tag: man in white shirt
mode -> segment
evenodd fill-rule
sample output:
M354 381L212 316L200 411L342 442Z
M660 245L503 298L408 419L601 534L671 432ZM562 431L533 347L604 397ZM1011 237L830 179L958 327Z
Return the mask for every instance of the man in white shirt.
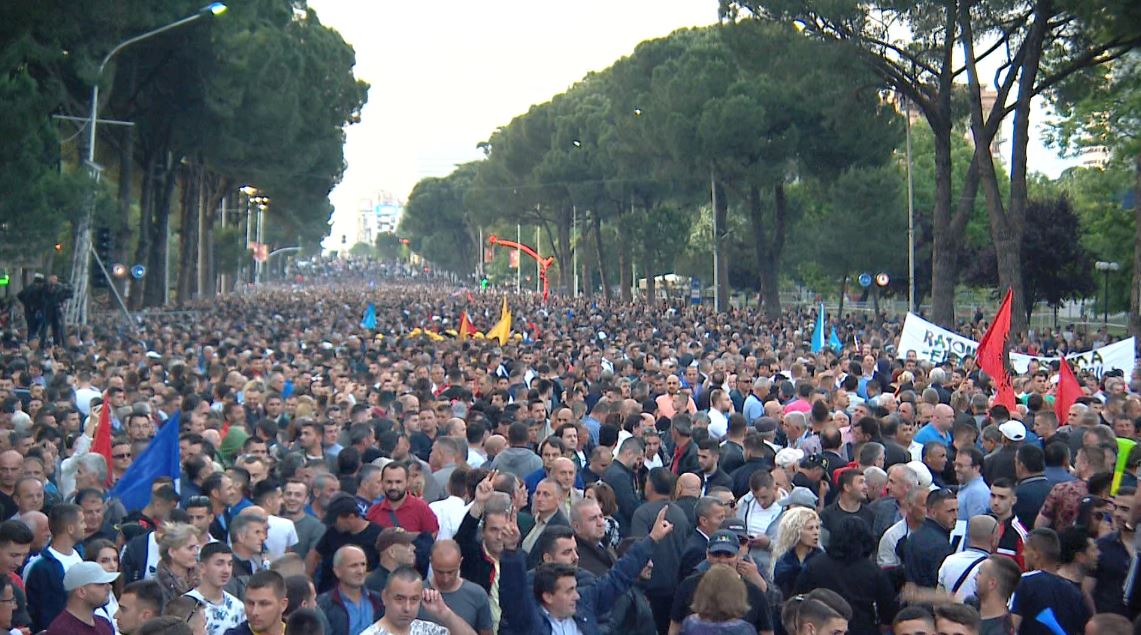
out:
M455 470L450 475L447 484L448 497L442 500L429 503L429 507L437 518L439 526L437 541L452 538L459 527L470 506L466 499L467 489L467 470Z
M728 429L728 416L732 409L732 402L728 393L720 388L715 388L710 393L710 408L709 412L710 422L708 430L711 437L719 441L725 437Z
M768 532L772 524L780 515L783 509L777 502L776 488L770 472L762 469L754 472L749 479L750 491L743 496L736 507L736 516L744 523L749 539L750 555L762 566L768 566L771 559L771 540Z
M253 501L255 506L261 508L268 520L265 545L266 555L269 561L273 561L283 555L300 541L293 521L279 516L282 505L282 489L279 483L274 478L268 478L257 483L253 489Z
M233 563L231 550L225 543L213 542L202 547L199 557L200 584L196 588L185 594L203 603L208 635L223 635L228 629L236 627L245 620L245 612L243 602L222 589L232 577Z
M947 556L938 570L938 588L952 594L958 603L975 594L976 582L980 564L988 558L997 546L1000 537L997 518L987 515L976 515L969 519L967 534L968 545L966 549Z
M91 383L91 372L86 370L80 370L77 375L77 386L75 390L75 401L77 409L85 416L90 415L90 403L92 399L103 396L101 392L93 387Z

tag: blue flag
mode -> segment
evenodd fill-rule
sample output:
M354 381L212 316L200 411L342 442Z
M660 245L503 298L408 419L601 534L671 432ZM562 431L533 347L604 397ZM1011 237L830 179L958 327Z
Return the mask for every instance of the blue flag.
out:
M828 342L829 347L833 349L836 353L840 353L843 347L841 340L838 338L836 330L834 326L831 329Z
M377 325L376 308L374 303L369 303L365 311L364 315L360 324L361 328L371 330L375 330Z
M160 477L169 477L175 480L175 489L179 490L180 464L180 449L179 444L180 412L176 412L163 425L138 458L134 461L109 493L109 498L119 498L127 511L142 510L150 501L153 481Z
M824 305L822 302L819 306L818 315L811 342L811 349L813 353L821 351L825 345L825 316Z

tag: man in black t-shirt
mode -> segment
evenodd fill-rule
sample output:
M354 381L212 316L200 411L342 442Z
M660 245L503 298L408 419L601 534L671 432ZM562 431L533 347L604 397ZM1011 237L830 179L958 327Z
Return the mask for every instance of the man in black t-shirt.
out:
M856 469L848 469L840 473L838 484L839 494L836 501L824 508L820 515L821 526L831 534L836 530L842 518L850 516L858 517L864 521L870 532L874 524L874 512L865 504L867 500L867 487L864 475Z
M329 527L313 550L306 557L307 572L313 576L318 594L323 593L334 587L336 580L332 568L334 554L344 545L354 545L359 547L366 553L368 570L375 570L379 563L376 542L383 528L362 518L353 495L341 493L331 499L326 509L325 524Z
M760 635L770 635L773 631L773 623L767 600L761 588L761 576L755 564L748 558L744 557L747 553L747 539L743 543L734 532L727 530L720 530L711 534L708 545L706 561L709 566L728 566L738 572L745 584L748 596L749 610L741 619L752 625ZM672 632L675 628L680 629L683 621L692 613L691 606L695 592L705 571L700 571L683 580L678 586L673 602L670 616Z
M1060 541L1056 533L1049 528L1039 528L1030 532L1024 547L1024 556L1027 567L1031 570L1021 575L1010 602L1011 615L1019 635L1051 635L1056 632L1081 633L1090 615L1080 589L1072 582L1056 574L1061 553Z

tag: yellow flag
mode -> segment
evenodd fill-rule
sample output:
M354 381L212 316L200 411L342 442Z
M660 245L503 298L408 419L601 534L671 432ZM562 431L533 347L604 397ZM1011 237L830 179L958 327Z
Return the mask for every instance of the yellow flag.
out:
M512 316L505 296L503 300L500 319L486 334L487 339L497 338L501 345L505 345L510 337Z

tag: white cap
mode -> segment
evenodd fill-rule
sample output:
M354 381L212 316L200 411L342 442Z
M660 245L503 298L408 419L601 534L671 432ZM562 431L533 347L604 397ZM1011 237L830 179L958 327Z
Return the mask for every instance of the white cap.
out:
M905 465L917 474L920 487L925 489L930 487L933 483L933 479L929 469L922 461L910 461Z
M805 453L801 450L796 448L782 448L776 455L774 462L777 466L782 467L790 466L794 467L798 465L801 460L805 457Z
M1010 420L998 426L1005 438L1014 441L1023 441L1026 436L1026 428L1024 424L1016 420Z
M69 568L65 574L63 581L64 590L69 592L86 585L93 584L109 584L119 578L119 572L106 572L102 566L94 562L82 562Z

